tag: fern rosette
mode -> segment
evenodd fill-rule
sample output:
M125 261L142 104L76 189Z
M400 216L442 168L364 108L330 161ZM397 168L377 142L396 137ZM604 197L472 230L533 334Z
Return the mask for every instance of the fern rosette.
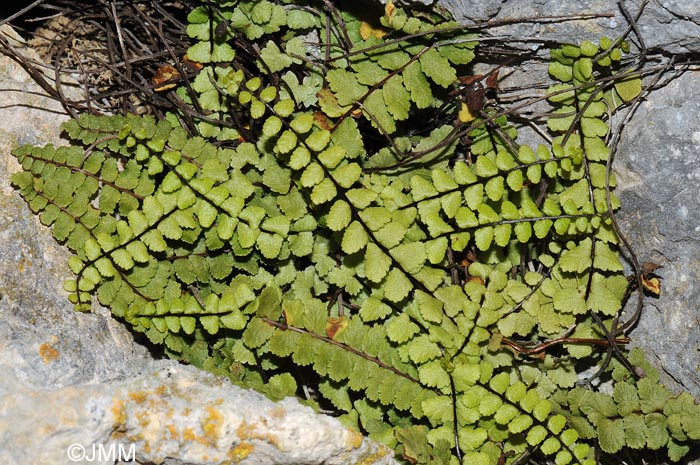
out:
M35 213L74 254L69 264L76 276L64 286L79 310L89 310L93 298L173 356L279 399L311 386L309 405L330 407L349 425L394 448L409 463L495 465L539 453L558 464L595 464L595 447L612 454L623 448L667 448L671 458L680 458L697 437L697 414L684 411L688 398L673 399L653 375L638 381L623 365L613 362L614 396L576 386L582 370L603 365L607 353L595 345L618 349L618 318L630 284L622 271L612 213L620 205L611 189L608 113L640 93L642 80L629 74L624 80L604 79L618 72L624 46L602 38L599 44L565 45L553 51L549 74L559 82L548 89L550 144L533 148L517 143L510 113L492 102L464 114L467 99L455 95L455 84L474 59L479 37L435 13L411 15L389 2L378 22L369 24L352 13L320 3L257 0L204 5L190 12L188 33L194 41L187 58L203 65L195 79L172 92L201 114L171 114L159 122L148 116L83 116L64 125L71 147L23 147L14 152L25 171L12 179ZM631 363L644 364L638 353Z

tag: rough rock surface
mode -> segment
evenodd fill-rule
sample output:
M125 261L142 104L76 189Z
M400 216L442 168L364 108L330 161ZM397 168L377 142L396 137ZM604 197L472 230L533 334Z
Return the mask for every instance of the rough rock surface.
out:
M490 29L489 33L493 35L506 34L510 37L519 37L525 40L545 38L563 42L576 43L586 39L596 41L600 36L617 37L623 33L629 24L617 2L606 0L581 0L577 1L545 0L524 1L520 0L474 0L467 2L460 0L438 0L438 3L454 14L456 19L466 22L507 21L519 18L530 18L537 21L514 24ZM637 23L647 49L659 47L669 52L683 54L700 50L700 43L697 39L700 35L700 3L695 0L661 0L649 2L640 0L625 0L621 2L632 17L636 16L642 4L647 3ZM595 14L603 17L576 21L549 22L546 18L575 16L585 14Z
M618 190L623 206L619 217L624 230L643 261L651 261L665 267L656 271L662 278L662 292L659 298L647 298L644 314L632 334L633 339L644 349L648 357L667 374L665 381L676 388L684 387L696 396L700 396L700 315L697 310L700 294L700 127L697 120L700 113L700 72L686 73L663 88L650 94L626 127L615 164L619 181Z
M135 342L132 334L97 305L94 313L75 313L62 288L62 280L70 276L66 263L68 252L56 242L11 186L8 177L20 168L9 152L17 145L59 142L58 124L66 118L58 103L32 93L40 90L16 63L0 55L0 189L0 462L4 464L58 464L76 462L100 464L135 458L137 463L192 464L217 464L229 461L244 464L395 464L390 451L342 427L336 419L319 415L291 398L276 404L259 395L242 390L204 372L166 360L154 360L146 348Z
M52 464L76 462L107 463L136 459L138 463L161 463L169 465L238 463L245 464L321 464L336 465L359 462L381 464L393 463L387 450L342 427L333 418L316 414L291 398L275 403L256 393L232 387L228 382L189 367L171 364L157 371L97 384L78 384L51 390L26 385L19 389L18 381L6 377L5 384L12 383L12 390L2 396L2 418L13 420L13 426L3 433L0 457L5 464ZM43 415L38 416L37 408L41 408Z

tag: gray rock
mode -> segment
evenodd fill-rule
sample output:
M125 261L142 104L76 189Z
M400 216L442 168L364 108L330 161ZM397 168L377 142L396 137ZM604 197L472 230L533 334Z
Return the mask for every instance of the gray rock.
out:
M154 360L147 348L135 342L132 334L97 304L93 313L75 313L62 288L62 280L71 276L66 264L69 252L59 245L10 185L9 176L20 169L10 152L20 144L60 143L58 125L67 118L57 102L35 94L41 90L17 64L5 56L0 56L0 88L3 98L0 117L0 221L0 462L6 464L115 463L115 459L136 459L136 463L199 464L239 463L244 464L394 464L391 451L343 427L336 419L317 414L290 398L276 404L260 395L237 388L226 381L169 360ZM4 37L15 37L11 30L3 28Z
M601 36L618 37L623 33L629 24L617 2L602 0L583 0L572 2L557 0L535 0L526 2L521 0L478 0L466 2L462 0L438 0L439 4L452 12L457 20L466 22L505 21L516 19L534 20L488 29L491 35L498 36L502 34L517 40L543 39L571 43L577 43L586 39L596 42ZM697 52L700 48L700 4L695 0L659 0L647 3L638 22L639 29L644 39L645 46L649 49L660 48L669 53L680 53ZM551 21L546 18L578 16L586 14L604 15L598 18L572 21ZM622 1L630 15L634 17L645 2L638 0ZM637 40L633 33L630 38Z
M338 465L358 462L389 465L395 463L387 449L363 438L361 434L342 428L336 419L316 414L290 397L276 404L259 394L234 387L227 381L189 367L171 364L156 371L108 383L75 385L53 390L37 389L27 386L18 390L18 381L7 376L4 381L12 390L2 398L3 405L0 423L11 419L14 425L3 432L0 453L3 464L51 464L77 462L103 464L119 462L160 463L168 465L237 463L266 465L319 464Z
M619 179L618 190L623 205L620 214L624 231L643 261L650 261L665 266L656 272L662 277L662 292L659 298L647 298L644 313L637 327L632 333L632 338L666 374L666 383L678 389L683 388L700 397L700 316L696 309L700 294L700 127L697 121L700 113L700 72L686 72L663 88L651 93L625 128L615 164Z

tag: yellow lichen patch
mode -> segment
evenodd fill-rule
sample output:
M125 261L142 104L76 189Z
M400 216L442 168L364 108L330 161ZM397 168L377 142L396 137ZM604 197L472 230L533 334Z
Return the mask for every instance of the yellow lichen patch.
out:
M192 428L191 427L188 427L184 428L182 436L184 441L189 442L193 441L196 439L196 435Z
M353 431L349 431L349 436L346 442L346 449L358 449L361 445L363 440L363 436L359 432Z
M223 415L218 410L211 406L207 406L206 409L208 416L202 422L202 428L204 432L206 441L214 446L219 438L223 422Z
M380 449L373 453L368 455L363 458L358 462L356 462L356 465L371 465L375 463L381 459L386 456L387 450L382 446Z
M136 417L139 424L142 428L146 428L149 425L150 421L150 413L146 411L143 411L136 414Z
M111 410L112 414L114 418L114 431L122 431L127 419L126 414L126 410L124 402L120 399L113 399Z
M60 355L58 351L52 344L53 343L55 344L58 340L58 338L54 336L51 337L51 342L45 342L39 346L39 354L45 364L47 364L58 359L59 355Z
M144 402L147 398L149 394L143 391L134 391L136 392L131 392L128 394L129 398L135 402L140 404Z
M168 388L164 385L160 385L155 391L156 394L161 397L165 396L168 392Z
M168 424L166 427L171 439L177 440L179 437L179 433L176 427L172 424Z
M253 445L247 442L242 442L234 448L229 451L228 455L234 463L238 463L245 459L254 449Z
M237 437L244 439L258 439L266 442L281 450L286 450L275 435L267 432L265 427L262 427L263 432L257 431L257 426L253 423L249 423L244 421L237 427L236 432Z
M135 434L131 434L125 436L128 442L139 443L143 441L144 441L143 435L139 433ZM145 447L147 449L151 446L144 442L144 446L141 448Z
M243 421L238 427L236 431L236 435L240 438L247 438L256 437L252 434L256 428L249 423Z
M270 411L270 415L272 418L276 418L278 419L284 417L286 414L286 410L284 407L280 406L276 406Z
M167 399L169 391L166 385L160 385L157 387L152 389L136 391L132 391L128 393L128 398L140 407L137 408L145 409L148 411L153 411L159 406L165 406L167 403L166 397Z

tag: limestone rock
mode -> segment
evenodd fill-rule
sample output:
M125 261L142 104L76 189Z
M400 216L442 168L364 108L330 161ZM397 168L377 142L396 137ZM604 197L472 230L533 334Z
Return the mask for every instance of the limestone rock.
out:
M466 2L462 0L438 0L437 3L453 13L456 19L467 23L474 22L511 20L529 17L533 22L523 22L490 29L489 34L496 36L503 34L515 38L521 38L525 41L541 39L555 40L570 43L577 43L585 39L596 41L603 35L613 38L620 36L629 24L617 2L594 0L583 0L572 2L557 0L543 0L527 2L519 0L505 0L496 2L492 0L477 0ZM647 48L651 49L659 47L668 52L681 54L700 50L700 43L696 40L700 33L700 3L694 0L660 0L647 3L638 22L638 26ZM638 0L622 2L631 16L636 16L642 3ZM592 14L601 16L597 18L573 21L553 21L554 17L578 16ZM637 40L633 33L630 38Z
M8 377L3 381L11 389L2 398L1 430L4 422L13 421L13 426L4 432L0 446L0 459L7 464L49 464L74 462L111 463L136 459L137 463L161 463L169 465L238 463L245 464L321 464L336 465L360 462L378 464L395 463L387 449L364 439L361 434L345 429L333 418L316 414L290 397L276 404L259 394L231 386L229 382L190 367L168 364L158 370L120 380L96 384L78 384L51 390L26 385L19 389L17 381Z
M134 336L105 310L96 305L93 313L75 313L62 288L62 280L71 276L67 263L68 251L56 242L10 184L9 176L20 169L10 152L16 145L60 143L58 124L67 118L57 102L35 94L40 90L16 63L5 56L0 56L0 89L4 100L0 115L0 193L0 461L5 464L56 464L77 462L100 464L135 458L137 463L192 464L218 464L227 461L244 464L344 464L348 463L395 464L390 451L342 427L336 419L319 415L290 398L276 404L258 394L241 390L226 381L169 360L154 360L147 348L134 341ZM2 28L5 37L16 37L10 29Z
M658 298L647 297L644 313L631 336L653 362L665 372L665 382L670 386L686 389L696 397L700 396L700 315L697 311L697 303L700 299L700 129L697 123L700 112L700 72L687 72L661 89L652 93L641 105L630 122L626 125L615 165L619 179L617 191L621 198L622 208L619 216L624 232L629 238L641 261L649 261L664 266L656 273L661 276L662 292Z

